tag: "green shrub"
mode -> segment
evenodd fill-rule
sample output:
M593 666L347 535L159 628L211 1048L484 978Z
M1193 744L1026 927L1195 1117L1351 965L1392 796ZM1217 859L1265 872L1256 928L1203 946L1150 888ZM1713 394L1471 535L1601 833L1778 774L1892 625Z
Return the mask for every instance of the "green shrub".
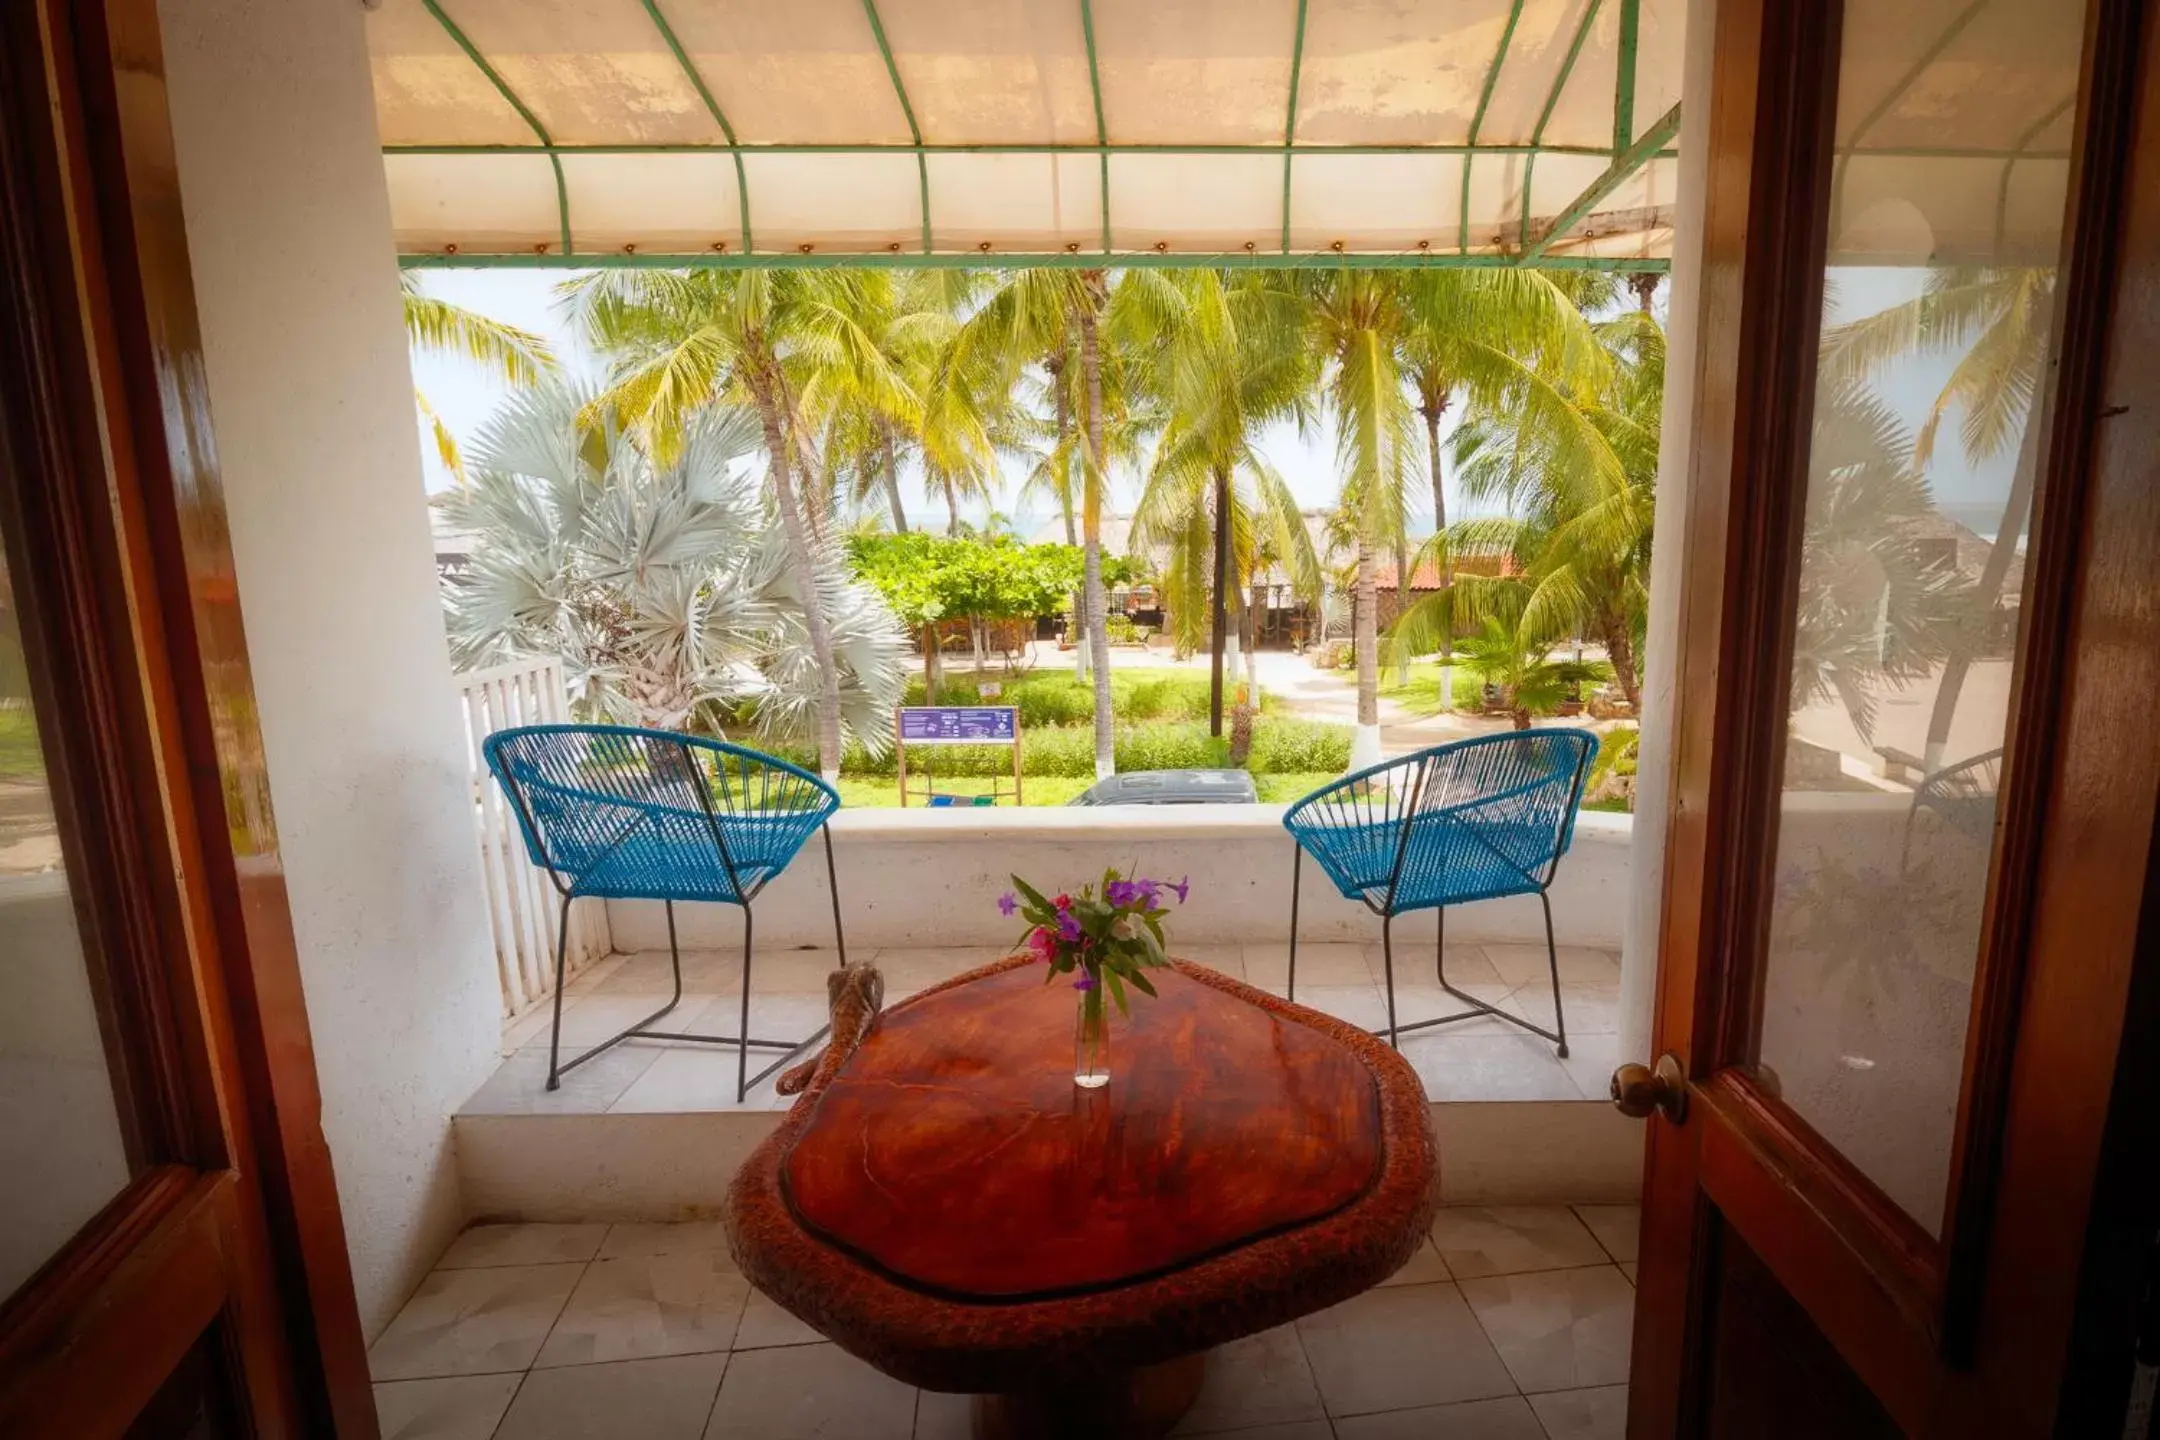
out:
M1248 768L1258 774L1343 773L1349 765L1352 733L1350 727L1307 719L1264 716L1255 723Z
M1159 722L1126 728L1117 735L1117 764L1120 772L1159 769L1192 768L1219 768L1227 765L1227 738L1211 737L1205 723Z

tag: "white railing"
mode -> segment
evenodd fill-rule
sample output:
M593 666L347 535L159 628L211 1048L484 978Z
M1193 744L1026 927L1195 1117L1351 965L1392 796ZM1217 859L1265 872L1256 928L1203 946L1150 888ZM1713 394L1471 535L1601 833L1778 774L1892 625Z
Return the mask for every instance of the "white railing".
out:
M561 663L554 659L525 659L458 676L477 829L505 1014L514 1017L554 992L553 963L560 899L546 872L530 862L512 805L488 772L480 747L487 735L520 725L566 722L570 717ZM590 900L571 906L565 972L572 974L612 952L606 906Z

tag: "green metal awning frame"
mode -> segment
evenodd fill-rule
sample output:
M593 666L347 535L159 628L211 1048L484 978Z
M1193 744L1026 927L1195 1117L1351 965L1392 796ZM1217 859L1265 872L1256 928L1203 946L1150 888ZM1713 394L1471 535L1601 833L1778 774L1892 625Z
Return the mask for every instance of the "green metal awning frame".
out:
M1662 258L1553 255L1549 251L1605 197L1653 160L1673 157L1680 116L1677 104L1638 135L1633 124L1639 0L1618 0L1620 39L1611 148L1544 143L1544 134L1604 1L1587 4L1528 144L1480 145L1478 138L1525 2L1514 0L1485 74L1466 144L1299 145L1296 124L1309 0L1297 0L1288 105L1281 144L1115 144L1107 138L1092 0L1078 0L1096 128L1093 144L926 144L875 1L860 2L911 137L908 144L741 143L712 87L682 45L659 0L639 0L645 15L726 140L725 144L560 144L445 9L445 0L420 0L431 17L533 133L531 144L396 144L383 146L385 155L538 155L554 168L560 243L529 253L425 253L400 256L403 266L451 268L868 266L1293 266L1509 266L1532 263L1548 267L1663 272L1671 262ZM1111 246L1110 160L1118 155L1278 155L1284 160L1280 252L1118 251ZM943 154L1068 155L1098 157L1102 213L1099 249L1091 253L1072 245L1056 253L934 251L928 158ZM745 155L912 155L917 163L921 216L920 251L826 253L757 250ZM670 255L626 250L581 252L575 247L563 155L726 154L734 161L739 203L740 246L716 243L709 252ZM1417 251L1303 252L1291 250L1291 208L1296 158L1358 155L1463 156L1460 211L1455 250L1421 241ZM1470 168L1480 156L1521 156L1525 163L1518 248L1498 253L1470 251ZM1531 177L1539 154L1604 157L1609 165L1549 226L1536 226L1531 211Z

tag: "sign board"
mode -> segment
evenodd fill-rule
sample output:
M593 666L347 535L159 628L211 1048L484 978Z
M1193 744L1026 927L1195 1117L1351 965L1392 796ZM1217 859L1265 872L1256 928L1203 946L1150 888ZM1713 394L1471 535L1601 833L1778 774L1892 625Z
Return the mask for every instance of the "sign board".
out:
M1013 744L1018 734L1017 706L940 706L935 707L901 707L899 711L899 738L907 745L944 744Z
M1021 803L1022 773L1018 711L1016 706L977 705L973 706L901 706L895 710L896 765L900 805L907 806L912 792L932 807L995 805L1009 793L1012 803ZM915 786L910 785L909 748L953 745L1002 745L1010 748L1012 767L1010 792L994 778L989 795L964 795L941 793L932 772L931 754L924 755L914 774Z

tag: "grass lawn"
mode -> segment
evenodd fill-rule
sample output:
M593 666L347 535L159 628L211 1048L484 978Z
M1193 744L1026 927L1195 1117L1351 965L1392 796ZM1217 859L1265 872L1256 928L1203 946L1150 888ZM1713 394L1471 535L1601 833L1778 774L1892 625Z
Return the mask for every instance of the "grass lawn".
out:
M857 808L898 807L898 785L892 777L842 777L838 786L844 806ZM1254 776L1260 800L1267 803L1287 803L1340 776L1329 774L1266 774ZM1040 776L1024 778L1024 794L1028 807L1066 804L1094 783L1089 778ZM939 780L939 793L964 794L988 793L990 782L984 779L956 778ZM911 789L911 808L916 803Z
M27 705L0 706L0 780L43 782L44 769L34 715Z
M1420 662L1410 665L1408 684L1398 684L1396 667L1383 664L1380 674L1380 693L1399 702L1407 709L1420 716L1439 713L1439 665L1431 662ZM1482 684L1465 666L1457 664L1452 675L1453 707L1459 711L1475 711L1481 704Z

